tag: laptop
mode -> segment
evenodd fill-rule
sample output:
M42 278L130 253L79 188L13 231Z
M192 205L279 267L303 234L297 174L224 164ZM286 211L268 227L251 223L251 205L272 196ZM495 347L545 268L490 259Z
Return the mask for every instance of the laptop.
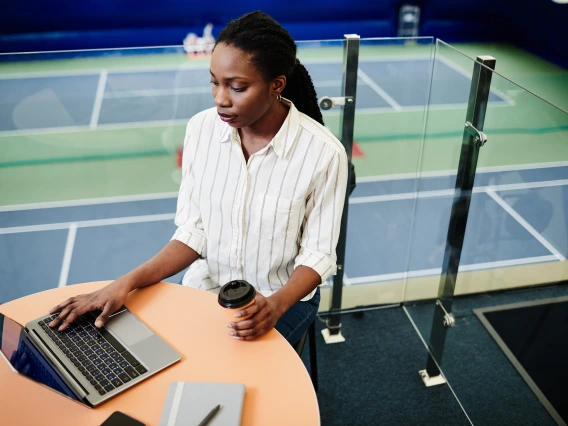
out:
M0 313L0 353L14 371L46 386L53 390L89 407L95 407L180 360L182 356L152 331L123 305L118 311L113 314L102 328L95 328L94 323L101 311L89 312L75 320L68 328L61 332L56 329L51 329L48 325L57 315L46 315L30 322L23 326Z

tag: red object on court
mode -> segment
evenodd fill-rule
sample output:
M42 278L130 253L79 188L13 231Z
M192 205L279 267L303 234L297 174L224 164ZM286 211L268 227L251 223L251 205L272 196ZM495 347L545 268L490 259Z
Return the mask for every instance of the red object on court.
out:
M182 166L183 148L182 146L178 146L176 149L176 160L177 168L181 168Z
M352 152L352 157L355 158L360 158L365 157L365 154L358 144L354 141L353 143Z

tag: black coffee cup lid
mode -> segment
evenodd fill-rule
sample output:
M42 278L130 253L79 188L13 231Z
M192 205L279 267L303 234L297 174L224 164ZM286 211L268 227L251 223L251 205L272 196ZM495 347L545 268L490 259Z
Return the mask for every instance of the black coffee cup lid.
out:
M256 290L251 284L244 280L236 280L226 283L220 290L218 297L218 301L221 306L225 308L231 308L231 309L243 307L252 301L256 295Z

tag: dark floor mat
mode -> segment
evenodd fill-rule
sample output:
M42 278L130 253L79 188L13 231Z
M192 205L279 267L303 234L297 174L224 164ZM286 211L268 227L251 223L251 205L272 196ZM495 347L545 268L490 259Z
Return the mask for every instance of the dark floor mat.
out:
M568 378L568 297L557 298L512 304L473 310L524 379L558 424L564 425L568 424L568 406L566 402L566 385Z

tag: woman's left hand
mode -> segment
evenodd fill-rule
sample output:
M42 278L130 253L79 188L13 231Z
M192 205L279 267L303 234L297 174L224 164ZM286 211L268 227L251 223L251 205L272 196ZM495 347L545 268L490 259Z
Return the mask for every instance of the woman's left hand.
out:
M240 340L253 340L263 335L272 329L283 314L278 308L276 301L270 298L265 297L257 292L255 299L255 303L245 309L237 312L243 316L252 315L251 317L239 322L233 322L228 325L230 329L229 334Z

